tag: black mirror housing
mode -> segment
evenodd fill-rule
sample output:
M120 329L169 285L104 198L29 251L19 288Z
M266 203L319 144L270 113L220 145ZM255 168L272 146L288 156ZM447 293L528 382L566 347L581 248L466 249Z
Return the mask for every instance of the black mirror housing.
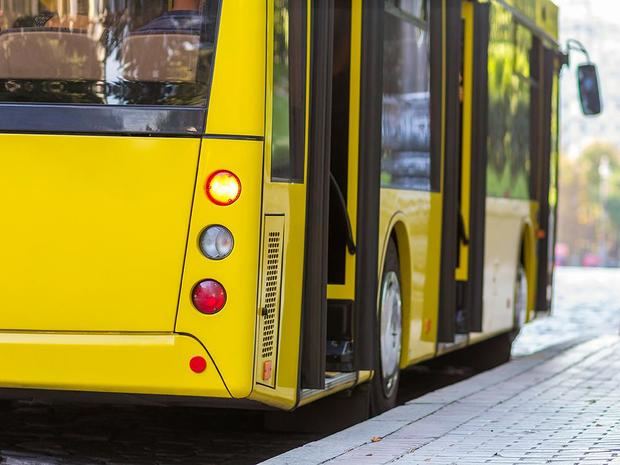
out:
M598 76L596 65L590 63L578 65L577 72L579 94L583 115L596 115L600 114L602 110L601 99Z

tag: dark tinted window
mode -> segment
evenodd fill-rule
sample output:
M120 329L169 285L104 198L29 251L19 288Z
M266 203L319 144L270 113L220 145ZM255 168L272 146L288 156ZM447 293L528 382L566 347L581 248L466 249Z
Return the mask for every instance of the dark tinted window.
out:
M0 101L5 102L176 105L206 105L214 53L216 24L219 7L219 0L152 0L148 1L114 0L70 0L20 1L0 0Z
M275 0L274 23L273 93L272 144L272 176L273 180L294 181L303 181L304 173L306 79L306 62L307 2L300 0Z
M382 166L381 181L383 187L401 188L420 190L430 190L431 165L430 144L430 63L429 43L430 37L426 11L426 2L411 0L387 4L385 16L384 35L382 146Z

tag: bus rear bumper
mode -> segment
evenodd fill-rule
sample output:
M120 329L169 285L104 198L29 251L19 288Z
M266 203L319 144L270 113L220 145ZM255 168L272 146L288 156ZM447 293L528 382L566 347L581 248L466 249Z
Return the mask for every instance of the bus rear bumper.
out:
M220 398L231 398L229 393L213 361L203 346L191 336L176 334L126 334L10 333L0 333L0 388L56 390L205 397ZM206 369L198 373L192 370L189 362L198 356L206 361ZM199 359L194 368L201 368Z

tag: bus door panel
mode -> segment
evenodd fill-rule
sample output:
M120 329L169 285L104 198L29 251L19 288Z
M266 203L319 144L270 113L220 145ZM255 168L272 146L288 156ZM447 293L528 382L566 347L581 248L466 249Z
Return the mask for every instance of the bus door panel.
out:
M465 292L470 283L469 276L470 237L471 223L471 205L470 201L472 169L471 130L473 116L471 110L472 98L473 14L473 4L465 1L462 5L462 51L459 73L460 134L457 195L458 199L457 224L457 259L455 275L457 283L457 297L456 330L457 334L467 334L469 330L469 310L465 301Z
M330 0L321 0L313 2L312 15L312 34L310 38L311 69L310 74L310 96L311 94L307 170L308 197L306 207L306 242L303 287L302 321L301 374L301 387L308 389L324 389L326 369L328 257L330 176L332 89L332 61L334 29L334 10Z
M543 98L541 114L542 118L541 123L542 132L541 137L542 145L537 166L538 176L535 177L538 185L536 189L535 198L539 206L537 235L538 243L538 262L535 310L543 313L550 309L551 299L550 289L552 284L554 263L555 221L557 213L555 206L555 199L551 199L557 180L557 176L552 176L554 165L557 161L557 156L554 157L555 152L552 120L555 108L554 101L557 95L554 91L554 87L557 83L557 53L544 47L543 56L542 83L542 94Z
M274 386L281 395L291 396L289 401L296 403L299 385L300 341L310 336L300 334L305 328L302 321L302 306L305 302L305 281L307 257L316 254L313 248L319 245L308 240L306 219L314 200L309 189L316 189L313 176L315 168L308 162L308 70L310 61L308 37L310 18L308 1L275 0L270 2L267 81L266 149L264 175L261 256L261 281L259 285L259 305L257 311L257 343L255 361L255 383L260 391L272 395Z
M466 22L465 31L464 106L463 145L464 157L469 163L468 178L469 192L462 190L463 199L468 199L469 208L466 217L468 221L467 234L468 244L467 277L468 281L464 294L464 306L467 310L469 332L482 332L483 292L485 257L486 201L487 189L487 129L488 107L488 73L489 3L465 2L464 7Z
M314 3L313 16L310 123L308 153L308 195L306 225L307 242L304 286L302 368L302 388L323 388L328 372L348 372L373 368L374 320L367 315L376 313L376 238L378 227L378 171L379 156L365 156L366 152L360 150L360 124L362 22L364 13L372 19L379 19L374 7L368 7L369 12L363 13L362 4L348 0L327 0ZM365 213L370 223L362 228L358 227L358 202L367 207ZM370 186L371 176L376 185ZM356 298L360 295L370 298Z
M360 52L359 35L353 36L353 13L351 0L335 0L333 4L334 12L334 27L333 50L331 54L332 68L330 159L329 223L328 246L327 370L341 372L354 370L354 329L357 238L357 226L356 222L358 186L357 128L359 123L358 112L359 93L355 84L359 82L359 58ZM361 27L361 6L356 6L356 29ZM352 54L354 38L356 53Z
M458 155L459 155L457 189L458 202L457 221L457 259L455 275L456 283L456 334L465 335L473 331L479 331L481 326L482 296L484 261L486 174L486 118L486 99L486 51L488 24L484 22L488 15L487 5L466 1L462 5L461 58L459 72L459 105L460 125Z
M437 343L454 343L457 332L458 301L457 270L459 256L460 193L461 131L460 127L461 105L459 98L462 46L462 0L449 0L443 3L445 11L442 11L441 2L431 2L431 34L436 37L439 32L446 41L442 46L445 71L442 89L445 94L442 116L444 125L443 174L443 200L439 305L439 317L437 333ZM445 20L440 20L445 14Z
M353 324L353 304L355 280L355 210L357 191L357 159L349 155L349 97L351 66L351 0L313 2L307 11L312 25L306 48L293 52L293 27L289 27L288 79L279 86L281 79L277 74L285 60L279 56L278 47L284 47L284 40L274 42L272 126L271 173L265 192L265 214L283 214L287 240L283 260L282 318L298 317L301 324L299 335L279 335L287 338L287 346L291 347L296 342L300 352L301 389L324 389L326 380L328 328L330 337L339 342L349 342ZM285 120L279 124L285 104L277 99L282 90L288 88L290 105L301 82L311 97L304 118L296 116L292 107ZM277 132L291 123L286 135L291 144L282 148L286 154L295 153L296 160L301 160L299 174L293 179L288 171L280 173L278 140L286 140ZM292 14L295 2L275 0L275 35L278 40L278 12L288 5ZM296 121L307 122L293 147L294 129L292 125ZM295 69L301 67L298 56L305 52L310 69L302 72ZM352 371L350 362L347 368L337 364L329 367L331 371ZM338 41L333 40L338 28ZM348 351L351 345L342 345Z
M354 361L356 370L372 370L376 368L375 363L376 328L377 322L378 256L380 205L380 177L376 174L381 172L382 119L383 106L382 85L384 8L383 2L357 2L352 2L352 45L351 72L352 76L351 109L351 124L357 131L352 130L350 142L351 165L357 167L357 184L356 213L351 212L356 218L355 290L354 325L355 345Z

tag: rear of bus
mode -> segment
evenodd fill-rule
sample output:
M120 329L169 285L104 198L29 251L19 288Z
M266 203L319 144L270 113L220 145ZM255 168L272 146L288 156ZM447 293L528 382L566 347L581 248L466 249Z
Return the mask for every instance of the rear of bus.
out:
M128 0L11 2L0 0L0 239L0 389L83 391L232 398L248 397L252 388L260 231L265 89L265 10L258 2L202 0L189 9L165 0L142 2Z

